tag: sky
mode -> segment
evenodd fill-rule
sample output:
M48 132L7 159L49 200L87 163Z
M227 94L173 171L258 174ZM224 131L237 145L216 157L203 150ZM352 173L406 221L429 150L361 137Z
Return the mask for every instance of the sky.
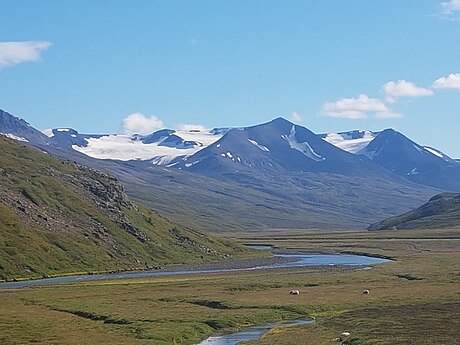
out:
M190 1L124 0L0 0L0 109L25 119L38 129L69 127L84 133L122 133L147 132L162 128L207 128L255 125L282 116L317 133L346 131L356 129L380 130L392 127L420 144L437 148L454 158L460 158L460 0L391 0L379 1L357 0L199 0Z

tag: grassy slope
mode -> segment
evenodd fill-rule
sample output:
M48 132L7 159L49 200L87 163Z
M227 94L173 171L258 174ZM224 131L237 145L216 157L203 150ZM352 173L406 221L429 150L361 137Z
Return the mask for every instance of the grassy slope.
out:
M0 279L7 279L79 272L131 269L194 261L208 261L220 259L228 255L233 256L247 255L248 251L240 246L179 226L150 210L132 203L125 198L121 185L110 176L69 163L62 162L11 140L0 137Z
M420 207L412 211L393 217L384 220L378 223L373 224L368 228L371 230L383 230L395 228L400 229L446 228L449 227L460 226L460 194L452 193L443 193L433 197L426 203Z

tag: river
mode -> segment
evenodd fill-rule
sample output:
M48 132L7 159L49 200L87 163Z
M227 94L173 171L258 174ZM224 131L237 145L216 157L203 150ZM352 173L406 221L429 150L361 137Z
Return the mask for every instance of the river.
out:
M265 324L267 325L254 326L242 331L220 336L213 336L206 339L199 343L198 345L235 345L244 341L257 340L267 332L273 328L282 326L287 327L305 325L314 323L314 320L308 320L300 319L298 320L284 321L284 322Z
M66 276L40 279L0 283L0 288L21 288L37 286L44 286L93 281L155 277L185 275L190 274L202 274L232 272L266 269L276 269L315 266L353 265L366 266L388 262L391 260L379 258L359 255L337 254L276 254L275 257L281 260L266 265L257 263L252 266L239 266L226 268L222 268L219 263L214 264L208 264L204 269L199 266L193 267L189 266L181 271L180 267L166 268L159 270L152 270L132 271L113 273Z

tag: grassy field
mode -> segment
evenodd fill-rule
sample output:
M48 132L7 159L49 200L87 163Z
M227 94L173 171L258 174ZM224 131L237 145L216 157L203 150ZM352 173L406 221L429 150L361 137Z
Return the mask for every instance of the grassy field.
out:
M270 243L282 249L337 252L358 252L389 256L397 261L365 270L358 268L309 268L246 272L85 283L63 286L32 288L17 290L0 290L0 344L7 344L176 344L194 344L209 335L239 329L251 325L286 319L313 317L317 320L314 325L273 329L261 339L249 344L334 344L333 339L344 331L351 332L350 344L459 344L460 312L460 228L447 230L340 233L297 232L284 235L267 234L256 238L249 234L241 237L240 242ZM300 296L290 296L289 291L294 288L300 290ZM370 289L370 295L362 294L363 289Z

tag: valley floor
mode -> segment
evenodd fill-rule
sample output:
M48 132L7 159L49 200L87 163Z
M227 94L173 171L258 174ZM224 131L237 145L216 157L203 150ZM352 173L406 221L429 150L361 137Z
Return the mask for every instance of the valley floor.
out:
M275 328L258 341L249 342L254 345L288 344L335 344L332 340L343 332L351 332L349 344L460 344L458 333L460 324L460 229L445 230L338 233L298 232L281 235L269 234L244 234L238 239L242 242L271 244L283 250L367 253L392 257L395 261L368 269L344 267L320 267L242 272L94 282L13 290L0 290L0 344L36 344L195 344L211 334L226 332L247 326L285 319L316 318L316 324L296 327ZM288 293L292 289L300 289L300 295L294 297ZM362 293L365 288L371 292L367 295Z

